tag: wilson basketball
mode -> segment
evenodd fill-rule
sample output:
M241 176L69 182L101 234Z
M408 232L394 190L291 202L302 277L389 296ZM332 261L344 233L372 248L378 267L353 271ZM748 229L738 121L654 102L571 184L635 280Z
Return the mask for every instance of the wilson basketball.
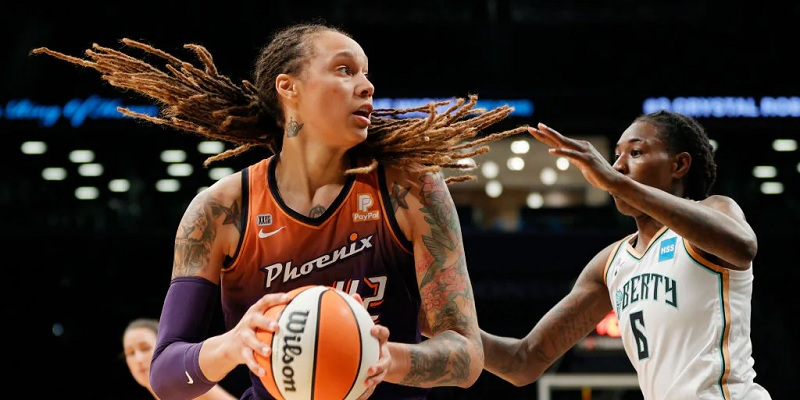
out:
M268 392L278 400L354 400L364 392L367 369L379 359L379 341L369 333L374 321L361 304L347 293L329 286L310 285L289 291L290 300L287 304L273 307L267 310L264 314L279 322L279 330L275 334L265 331L257 331L257 337L272 348L272 352L266 357L254 352L257 362L266 369L266 374L260 378Z

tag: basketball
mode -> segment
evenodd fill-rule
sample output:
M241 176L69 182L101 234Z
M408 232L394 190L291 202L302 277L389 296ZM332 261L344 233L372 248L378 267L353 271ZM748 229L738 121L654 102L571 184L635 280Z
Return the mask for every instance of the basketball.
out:
M354 400L366 390L364 382L367 377L367 369L378 361L379 355L379 341L369 333L374 324L371 317L363 306L350 295L333 287L318 285L308 285L288 292L290 299L287 304L271 307L264 314L279 322L279 330L274 335L270 332L258 330L256 334L261 341L271 346L272 352L267 357L254 353L259 364L266 369L266 374L260 378L268 392L278 400Z

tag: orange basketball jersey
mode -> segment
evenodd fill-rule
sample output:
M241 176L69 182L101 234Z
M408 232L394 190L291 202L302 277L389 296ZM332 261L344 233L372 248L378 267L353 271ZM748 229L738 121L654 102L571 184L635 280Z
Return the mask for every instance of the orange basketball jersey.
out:
M237 253L223 271L221 281L222 306L227 328L232 328L251 305L266 293L285 292L305 285L318 284L333 286L351 294L358 293L374 321L389 328L392 342L419 343L421 337L417 319L420 303L411 244L399 229L393 213L383 169L378 167L373 173L351 175L336 199L320 217L312 218L299 214L286 206L277 190L275 175L277 156L273 156L242 170L242 235ZM383 397L376 391L372 398L417 398L425 392L399 386ZM256 392L269 396L255 377ZM398 395L397 391L410 393Z

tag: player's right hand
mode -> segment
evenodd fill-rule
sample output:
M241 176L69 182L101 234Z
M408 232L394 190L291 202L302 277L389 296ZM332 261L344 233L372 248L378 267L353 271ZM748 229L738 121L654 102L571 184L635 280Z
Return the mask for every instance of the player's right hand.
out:
M254 351L263 356L268 356L272 350L269 345L259 340L256 335L256 331L269 331L274 333L278 331L279 326L277 321L265 315L266 310L274 306L288 303L289 298L286 293L271 293L265 295L250 307L234 328L222 335L226 337L226 354L236 357L238 364L244 364L255 374L260 377L266 373L263 367L259 365L255 358Z

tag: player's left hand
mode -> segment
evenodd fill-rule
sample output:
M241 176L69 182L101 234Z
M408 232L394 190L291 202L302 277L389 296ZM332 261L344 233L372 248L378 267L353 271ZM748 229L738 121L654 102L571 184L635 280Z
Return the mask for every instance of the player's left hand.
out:
M382 325L376 324L371 329L371 334L379 340L380 346L380 355L378 360L375 365L370 366L367 372L368 377L365 383L367 387L365 391L357 400L364 400L371 396L378 384L383 381L388 371L392 361L392 357L387 345L389 336L389 329Z
M367 372L368 376L365 383L366 389L363 394L355 400L364 400L370 397L379 383L383 381L387 373L392 362L392 358L387 344L390 332L388 328L379 324L375 324L371 329L371 334L379 340L379 358L375 364L369 367ZM357 292L351 296L364 306L362 297Z

